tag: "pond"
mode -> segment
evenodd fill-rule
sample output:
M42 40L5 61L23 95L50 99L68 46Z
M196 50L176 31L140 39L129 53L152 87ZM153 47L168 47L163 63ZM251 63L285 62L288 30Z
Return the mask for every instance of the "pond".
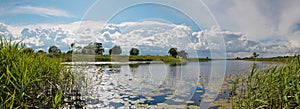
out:
M211 73L212 62L220 62L225 60L214 60L216 61L202 62L189 62L185 64L165 64L162 62L126 64L116 64L110 65L106 63L104 64L94 63L95 65L90 63L85 66L73 66L79 73L76 75L80 89L81 97L85 102L85 107L88 108L183 108L187 106L192 106L196 107L200 105L203 98L203 94L208 90L206 89L209 84L209 80ZM251 69L253 62L249 61L245 61L227 60L225 75L236 74L246 72ZM264 64L260 62L256 62L256 66L262 68L269 65ZM224 65L217 65L213 68L224 67ZM226 97L226 94L224 94L217 97Z

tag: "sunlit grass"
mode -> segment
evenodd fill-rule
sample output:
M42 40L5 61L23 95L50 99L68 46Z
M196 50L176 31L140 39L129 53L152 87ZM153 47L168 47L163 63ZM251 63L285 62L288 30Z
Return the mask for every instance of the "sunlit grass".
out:
M37 54L29 52L24 52L24 46L20 42L16 43L2 39L1 38L0 45L0 90L1 88L0 97L0 109L13 108L59 108L62 103L64 90L69 88L73 81L74 77L71 72L62 65L60 59L52 59L48 58L42 54Z
M287 63L282 66L272 67L262 70L258 70L253 66L252 70L247 76L236 78L232 88L232 92L230 97L233 108L268 108L272 109L287 108L287 109L292 108L300 108L300 57L297 56L292 59L290 59Z

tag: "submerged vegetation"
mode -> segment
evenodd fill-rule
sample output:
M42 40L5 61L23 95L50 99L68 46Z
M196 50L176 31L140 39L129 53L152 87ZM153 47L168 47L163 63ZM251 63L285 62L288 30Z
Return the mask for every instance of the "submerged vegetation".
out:
M1 88L0 97L0 109L13 108L59 108L63 102L64 93L71 85L74 81L74 77L70 71L61 64L61 60L57 59L53 59L49 58L42 53L34 53L27 49L20 43L16 43L9 41L1 39L0 44L0 90Z
M250 73L246 76L241 76L236 78L232 87L232 91L230 99L233 108L269 108L273 109L282 108L300 108L300 56L296 56L292 58L286 63L282 66L276 66L261 70L257 70L254 65Z

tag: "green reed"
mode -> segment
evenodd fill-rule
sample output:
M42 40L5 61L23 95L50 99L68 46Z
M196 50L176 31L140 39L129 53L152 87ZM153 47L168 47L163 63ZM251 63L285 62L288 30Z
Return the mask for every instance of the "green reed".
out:
M300 57L296 55L295 57L286 62L283 66L276 66L261 70L257 70L254 64L253 67L249 74L243 76L239 76L235 81L233 85L232 92L230 97L233 108L268 108L272 109L283 108L300 108Z
M43 54L38 54L29 52L25 52L24 45L19 42L8 41L5 39L0 38L0 101L0 109L13 108L58 108L62 105L64 91L70 87L73 83L74 77L70 70L61 65L61 61L48 58Z

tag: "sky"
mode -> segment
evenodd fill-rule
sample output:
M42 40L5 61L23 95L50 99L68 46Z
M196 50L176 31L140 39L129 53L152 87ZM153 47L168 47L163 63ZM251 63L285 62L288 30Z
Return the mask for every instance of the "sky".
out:
M0 21L6 23L6 24L21 25L31 24L50 23L68 23L76 21L79 21L88 9L95 1L96 0L75 0L77 1L71 0L49 0L45 1L39 0L1 0L0 3L0 16Z
M49 0L45 1L39 0L0 0L0 35L8 37L13 36L15 40L22 40L30 47L47 51L47 48L52 45L57 45L64 51L69 50L70 43L75 42L81 42L98 41L103 43L107 52L110 47L116 44L123 46L125 52L132 47L144 49L141 54L163 55L167 55L166 51L171 47L176 47L181 50L186 50L192 57L211 57L214 51L218 52L226 48L226 55L231 58L251 56L252 52L258 52L264 57L291 55L299 53L300 43L300 7L296 4L300 4L300 0L288 0L284 1L280 0L246 0L242 1L238 0L192 0L188 1L184 0L128 0L124 1L116 0Z

